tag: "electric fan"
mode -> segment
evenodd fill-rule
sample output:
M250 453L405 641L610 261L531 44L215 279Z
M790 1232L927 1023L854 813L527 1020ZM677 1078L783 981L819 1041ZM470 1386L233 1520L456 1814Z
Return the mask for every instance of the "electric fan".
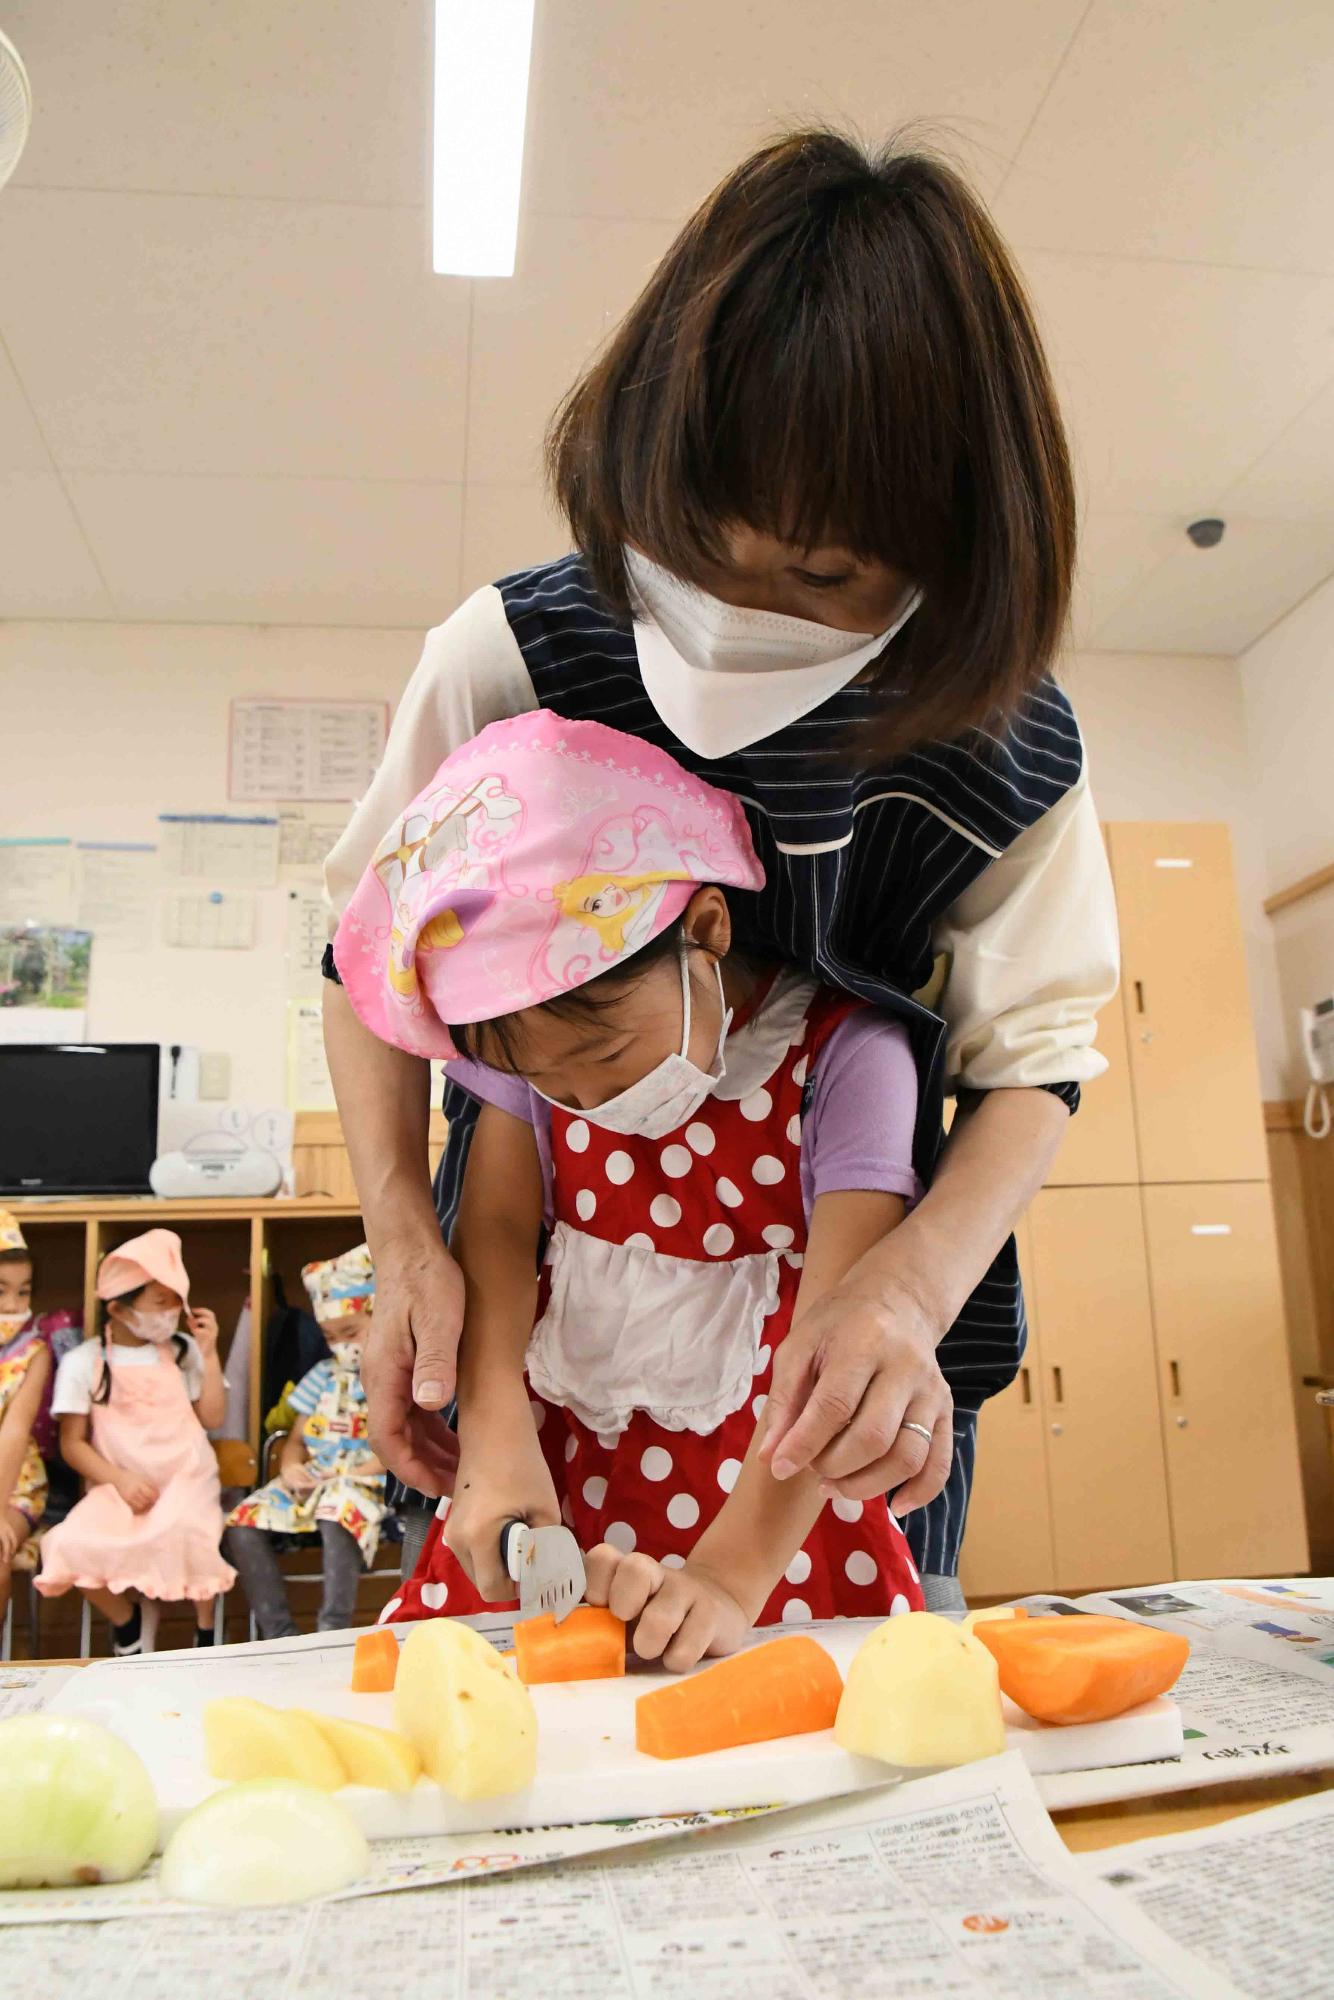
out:
M0 188L4 187L17 165L27 139L31 123L32 98L28 77L17 51L4 34L0 31Z

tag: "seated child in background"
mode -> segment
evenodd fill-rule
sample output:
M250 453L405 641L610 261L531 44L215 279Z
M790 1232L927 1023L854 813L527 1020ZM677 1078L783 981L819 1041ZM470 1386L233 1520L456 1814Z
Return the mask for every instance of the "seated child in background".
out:
M31 1434L44 1465L49 1488L41 1521L45 1528L64 1518L81 1495L81 1486L59 1455L57 1423L51 1412L55 1375L60 1360L83 1340L82 1312L79 1306L34 1310L38 1273L16 1217L8 1210L0 1209L0 1322L17 1323L11 1332L0 1331L0 1339L15 1340L36 1333L48 1351L49 1361ZM30 1544L31 1566L36 1567L36 1543Z
M66 1519L44 1535L38 1590L51 1597L76 1586L111 1621L113 1652L119 1657L144 1648L140 1599L194 1602L197 1644L212 1643L213 1599L230 1588L235 1576L220 1554L222 1521L217 1463L205 1430L223 1421L226 1391L217 1355L217 1319L205 1308L188 1308L189 1282L176 1233L158 1227L130 1240L102 1259L96 1291L104 1306L101 1333L64 1357L59 1366L52 1407L60 1422L60 1450L67 1464L87 1482L87 1492ZM179 1331L183 1310L191 1332Z
M30 1538L43 1516L48 1488L46 1471L33 1434L51 1372L51 1355L32 1312L32 1264L21 1230L11 1213L0 1209L0 1620L8 1606L13 1568L32 1566Z
M300 1420L282 1445L278 1477L245 1498L228 1517L224 1546L241 1577L262 1638L292 1637L296 1632L279 1563L280 1536L319 1534L322 1546L322 1600L317 1622L319 1631L343 1629L353 1623L358 1578L374 1560L384 1517L384 1469L370 1447L365 1393L360 1380L360 1358L374 1307L374 1271L364 1244L338 1258L305 1266L303 1278L330 1353L301 1379L287 1401Z
M568 1523L588 1554L588 1598L636 1622L635 1651L677 1670L740 1646L750 1625L920 1609L920 1581L885 1499L827 1501L817 1472L776 1478L762 1450L774 1352L801 1318L901 1217L919 1190L912 1164L917 1074L900 1024L798 972L734 952L728 889L740 908L764 880L741 805L640 740L543 711L493 725L450 757L408 810L429 832L422 842L393 827L337 931L335 962L357 1014L376 1034L418 1056L454 1058L449 1073L482 1100L453 1243L467 1282L458 1389L460 1456L455 1491L387 1618L473 1612L514 1596L498 1551L505 1522ZM538 1246L544 1223L552 1232L539 1283Z

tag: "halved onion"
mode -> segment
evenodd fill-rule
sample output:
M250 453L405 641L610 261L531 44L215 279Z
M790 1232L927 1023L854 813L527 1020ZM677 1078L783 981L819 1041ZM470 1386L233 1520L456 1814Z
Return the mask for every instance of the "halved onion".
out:
M138 1875L154 1850L158 1828L158 1807L148 1772L136 1752L100 1724L81 1717L38 1713L0 1721L0 1888L36 1887L123 1881Z
M178 1900L226 1906L253 1906L303 1901L347 1887L367 1873L371 1857L366 1839L346 1807L312 1786L292 1780L260 1779L231 1784L194 1808L173 1832L163 1853L159 1882L163 1894Z

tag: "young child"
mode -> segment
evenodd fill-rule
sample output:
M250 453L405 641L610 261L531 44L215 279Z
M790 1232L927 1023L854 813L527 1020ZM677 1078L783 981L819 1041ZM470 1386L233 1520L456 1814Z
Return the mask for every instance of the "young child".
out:
M87 1492L65 1521L44 1535L38 1590L51 1597L76 1586L111 1623L113 1652L120 1657L143 1649L141 1600L194 1601L197 1645L212 1643L213 1598L229 1589L236 1575L219 1553L222 1523L218 1472L206 1429L223 1421L226 1390L217 1354L218 1323L210 1310L188 1307L189 1282L176 1233L155 1227L104 1257L96 1286L104 1310L100 1337L87 1340L59 1363L52 1407L60 1422L61 1456L86 1482ZM183 1311L191 1331L179 1331Z
M374 1306L374 1274L368 1249L364 1244L340 1257L306 1266L302 1276L331 1355L304 1375L288 1400L300 1420L282 1445L278 1477L249 1495L229 1514L224 1546L241 1577L261 1635L268 1639L296 1634L278 1558L280 1536L319 1534L322 1546L323 1592L317 1623L319 1631L344 1629L353 1623L357 1585L362 1569L374 1561L384 1515L384 1468L369 1446L366 1398L360 1379L360 1358Z
M48 1489L46 1470L33 1435L51 1372L50 1348L32 1313L32 1262L20 1228L10 1211L0 1210L0 1620L7 1609L14 1567L31 1567L30 1539L44 1512Z
M452 1057L451 1073L482 1100L454 1243L468 1286L458 1392L460 1459L454 1496L388 1617L467 1612L513 1597L498 1551L505 1522L568 1523L588 1552L588 1596L636 1623L635 1650L676 1670L738 1646L750 1625L920 1608L919 1579L885 1500L826 1502L817 1473L778 1480L760 1449L773 1354L794 1323L894 1224L919 1191L910 1160L917 1084L905 1037L897 1024L787 968L759 965L732 951L728 888L740 899L763 881L742 808L650 746L604 727L540 712L493 725L449 758L411 808L432 831L415 845L395 826L383 846L404 858L393 908L373 864L338 929L335 961L354 1008L373 1032L417 1055ZM539 1281L537 1248L544 1225L551 1233Z

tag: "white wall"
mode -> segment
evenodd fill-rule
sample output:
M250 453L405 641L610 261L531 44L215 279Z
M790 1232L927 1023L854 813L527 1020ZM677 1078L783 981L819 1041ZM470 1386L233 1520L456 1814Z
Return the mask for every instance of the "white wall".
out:
M1264 1097L1291 1095L1284 1085L1286 1058L1282 1008L1269 923L1261 908L1266 891L1264 852L1257 824L1252 751L1238 663L1218 657L1091 653L1077 656L1062 675L1084 732L1096 802L1103 820L1134 819L1224 821L1231 827Z
M22 835L49 834L79 839L156 841L160 811L262 811L268 808L228 803L226 768L228 707L233 696L318 696L396 700L418 655L421 637L414 632L284 627L0 623L0 832ZM282 1104L286 1098L285 905L281 890L258 891L257 948L251 951L187 951L156 945L143 956L94 949L88 1029L97 1038L191 1042L232 1056L231 1093L240 1101Z
M1263 852L1265 894L1271 894L1334 863L1334 582L1331 578L1242 656L1239 669L1255 779L1257 829ZM1334 991L1334 888L1327 888L1270 919L1281 991L1286 1045L1286 1095L1297 1096L1306 1086L1296 1047L1296 1009Z
M161 810L226 810L226 724L231 697L254 694L397 699L417 656L420 636L409 631L227 626L122 625L91 623L0 623L0 671L4 724L0 832L153 841ZM1104 818L1226 819L1233 829L1248 937L1266 1095L1279 1095L1283 1060L1280 1004L1267 923L1260 912L1265 866L1251 814L1252 791L1240 673L1232 660L1089 653L1073 660L1065 677L1085 731L1098 806ZM232 1056L232 1093L241 1100L282 1102L285 1094L284 910L281 892L260 892L259 944L253 952L185 952L157 946L143 958L95 951L89 1029L99 1037L193 1042Z

